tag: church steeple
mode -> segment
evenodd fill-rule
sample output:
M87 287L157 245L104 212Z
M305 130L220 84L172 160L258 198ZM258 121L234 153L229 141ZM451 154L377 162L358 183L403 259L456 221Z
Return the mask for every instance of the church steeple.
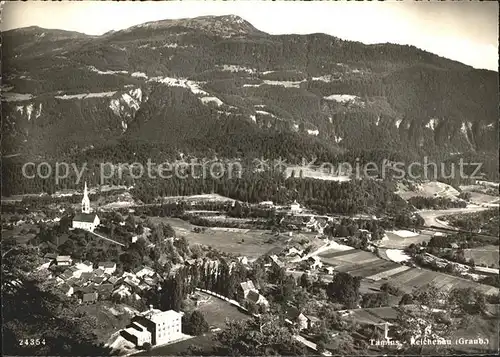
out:
M85 182L83 197L82 202L82 213L90 213L90 200L88 194L87 183Z

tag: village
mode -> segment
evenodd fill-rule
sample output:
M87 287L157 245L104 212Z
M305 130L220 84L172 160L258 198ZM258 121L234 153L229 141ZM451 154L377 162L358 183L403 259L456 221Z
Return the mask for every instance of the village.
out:
M234 310L230 315L240 320L272 312L281 314L298 342L309 349L328 355L345 336L346 330L358 333L365 328L362 348L378 350L380 346L368 346L370 338L376 335L389 339L386 323L393 324L401 301L410 297L433 282L437 290L469 287L491 298L491 304L498 295L498 288L478 283L478 277L460 277L418 268L406 253L393 247L406 239L411 244L427 241L444 233L421 230L384 229L376 217L360 216L354 221L339 217L318 215L293 201L289 206L277 206L268 201L249 207L233 200L223 201L210 195L187 198L189 209L177 218L165 217L149 217L143 213L154 208L133 206L108 209L91 208L88 188L85 182L81 204L72 203L75 213L70 221L66 217L37 220L50 226L35 234L36 220L26 218L10 226L15 231L19 225L30 227L32 238L24 243L34 248L39 262L35 270L59 294L76 302L82 310L119 316L119 322L105 327L102 342L120 354L131 354L154 348L162 351L169 346L184 346L189 340L190 346L225 327L224 311ZM204 328L193 334L186 319L193 315L193 311L201 311ZM356 290L352 301L339 296L333 306L324 295L352 288ZM323 311L329 308L337 311L339 321L326 328ZM213 207L226 207L230 216L221 219L221 213ZM275 222L273 229L261 229L267 219ZM161 203L175 210L178 199ZM493 313L496 305L487 305ZM212 304L220 306L212 311Z

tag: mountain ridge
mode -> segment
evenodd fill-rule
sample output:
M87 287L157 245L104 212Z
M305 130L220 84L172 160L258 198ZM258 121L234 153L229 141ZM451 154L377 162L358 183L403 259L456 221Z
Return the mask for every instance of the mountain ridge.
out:
M159 21L162 25L136 26L104 35L45 41L22 42L16 31L4 37L4 80L2 93L5 139L2 143L3 154L27 153L54 157L77 153L110 141L126 139L148 139L166 146L169 141L180 151L195 150L196 142L205 141L209 146L207 150L224 150L217 142L227 142L222 136L235 135L227 144L235 146L228 153L262 154L269 145L262 141L259 148L248 144L245 137L275 137L272 132L283 133L299 147L298 139L313 146L318 142L328 151L389 149L393 151L414 152L419 155L496 151L498 123L497 90L497 72L477 69L432 54L412 46L388 45L369 45L347 41L326 34L292 35L268 35L245 22L237 21L235 29L230 16ZM223 31L226 23L230 25L229 35ZM186 122L199 129L192 132Z

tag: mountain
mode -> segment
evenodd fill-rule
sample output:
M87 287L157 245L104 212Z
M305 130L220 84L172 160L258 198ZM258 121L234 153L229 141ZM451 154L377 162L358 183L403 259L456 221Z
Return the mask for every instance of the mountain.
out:
M445 157L458 153L490 157L496 162L498 122L498 76L496 72L475 69L413 47L390 44L365 45L322 34L298 35L270 35L258 30L242 18L231 15L151 22L98 36L33 27L3 32L2 133L2 154L7 155L22 154L27 157L58 158L70 155L99 155L113 150L118 143L129 142L157 148L159 153L176 152L210 152L224 156L239 156L277 154L297 159L305 153L322 157L362 151L369 152L377 150L415 157L430 155Z

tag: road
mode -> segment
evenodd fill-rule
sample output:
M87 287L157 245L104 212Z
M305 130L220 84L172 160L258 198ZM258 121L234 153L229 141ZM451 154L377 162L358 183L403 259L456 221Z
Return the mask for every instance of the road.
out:
M114 240L101 235L97 233L90 231L86 231L100 238L111 242L121 246L124 247L125 247L125 244L118 242Z

